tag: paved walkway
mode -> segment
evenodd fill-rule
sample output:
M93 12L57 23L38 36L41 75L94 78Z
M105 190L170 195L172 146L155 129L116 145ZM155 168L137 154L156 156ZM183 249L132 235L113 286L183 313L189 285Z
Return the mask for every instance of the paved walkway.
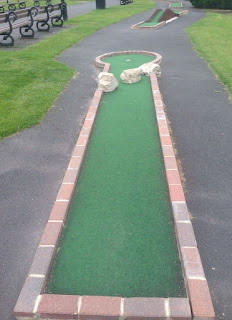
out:
M59 98L44 119L41 124L13 136L0 141L0 170L1 184L0 199L1 203L0 244L0 320L13 320L12 311L27 274L42 233L58 191L81 125L96 87L96 78L99 71L94 65L95 57L106 52L130 49L140 49L158 52L163 56L162 75L159 82L167 108L167 113L170 121L186 180L186 198L190 211L194 218L193 223L200 252L212 295L218 319L232 319L232 273L231 234L232 220L231 215L232 199L231 182L232 116L232 106L224 89L207 65L193 50L190 42L183 29L205 16L200 10L191 9L188 14L156 31L130 30L130 26L149 17L153 10L141 14L98 31L60 55L59 60L78 70L78 74ZM158 7L167 7L167 2L158 2ZM185 1L185 7L189 6L189 2Z

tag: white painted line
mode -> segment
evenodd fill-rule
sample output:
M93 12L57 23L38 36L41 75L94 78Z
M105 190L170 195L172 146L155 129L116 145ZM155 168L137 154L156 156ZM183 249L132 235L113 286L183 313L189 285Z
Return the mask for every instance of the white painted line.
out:
M42 295L38 295L35 301L35 306L34 304L33 313L35 314L36 313L40 302L42 298Z
M122 298L121 300L120 311L120 315L119 320L123 320L125 318L124 315L124 300L126 299Z
M80 319L80 312L82 301L82 296L80 296L78 300L78 320Z
M166 23L167 24L177 19L179 17L174 17L174 18L167 20Z
M170 317L170 312L169 303L169 299L167 299L169 298L165 299L164 305L167 319L171 318Z
M186 278L189 278L187 279L196 280L200 280L204 281L207 279L204 277L195 277L191 276Z
M179 220L176 222L181 223L191 223L191 221L189 220Z
M74 185L74 183L72 182L64 182L61 184L66 185Z

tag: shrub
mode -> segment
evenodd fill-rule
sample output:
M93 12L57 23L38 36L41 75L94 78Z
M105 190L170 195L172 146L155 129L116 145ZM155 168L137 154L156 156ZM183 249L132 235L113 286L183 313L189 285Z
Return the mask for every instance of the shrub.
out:
M228 9L232 10L232 0L190 0L194 7L199 8L203 8L220 9Z

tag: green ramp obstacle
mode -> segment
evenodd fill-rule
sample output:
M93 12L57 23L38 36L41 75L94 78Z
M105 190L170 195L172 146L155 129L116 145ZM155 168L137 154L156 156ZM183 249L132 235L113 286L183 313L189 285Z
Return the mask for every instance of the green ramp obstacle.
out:
M140 82L133 84L121 83L119 75L125 69L133 68L154 59L144 55L119 55L105 59L112 65L111 70L119 81L119 87L114 91L103 95L78 182L73 198L66 223L46 289L47 293L70 295L91 295L133 297L186 297L186 292L173 227L172 216L160 143L157 126L149 77L142 77Z
M179 12L174 12L169 8L164 11L160 9L157 9L147 21L140 23L136 24L138 25L133 25L136 26L137 28L150 27L158 27L162 25L168 21L169 20L179 16Z
M140 27L153 26L157 25L159 22L159 20L163 14L163 11L161 10L159 11L158 11L156 15L151 19L151 22L150 20L141 24L140 23Z

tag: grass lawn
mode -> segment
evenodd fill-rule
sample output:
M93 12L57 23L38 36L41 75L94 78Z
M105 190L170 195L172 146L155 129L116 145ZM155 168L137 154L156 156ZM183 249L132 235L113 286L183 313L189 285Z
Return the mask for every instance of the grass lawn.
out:
M67 5L78 4L83 3L89 1L96 1L94 0L66 0ZM30 0L28 0L26 3L27 7L30 7L34 5L34 1ZM40 0L40 3L41 5L45 5L46 4L46 0ZM1 4L6 4L7 6L7 1L1 1ZM58 1L53 0L52 3L58 3ZM15 6L18 8L18 5ZM14 2L13 0L12 2Z
M150 0L135 0L137 1L127 6L116 6L103 10L96 10L84 15L70 19L66 24L72 24L73 28L67 29L53 36L18 51L12 49L12 51L0 51L0 65L5 67L1 69L0 91L0 139L28 127L38 124L57 98L59 94L65 87L75 73L74 69L56 61L55 58L63 51L99 29L154 7L154 2Z
M232 14L207 13L207 16L193 25L187 28L186 32L192 41L195 49L201 57L205 59L213 70L218 76L223 83L228 89L231 96L232 96L232 31Z

